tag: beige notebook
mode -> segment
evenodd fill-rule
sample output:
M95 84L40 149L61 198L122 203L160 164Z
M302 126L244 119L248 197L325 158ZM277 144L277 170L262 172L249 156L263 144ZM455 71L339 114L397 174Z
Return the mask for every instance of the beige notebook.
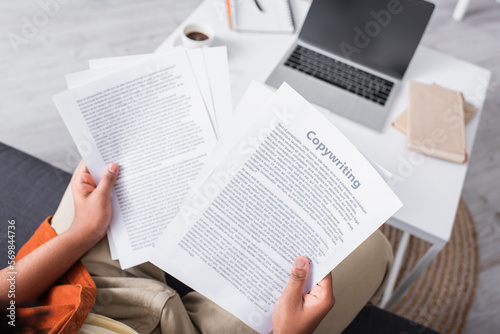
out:
M428 85L415 82L410 82L410 95L407 122L407 147L418 152L435 157L459 163L464 163L467 159L465 140L464 103L463 97L461 93L443 88L436 85Z
M396 119L391 125L400 131L405 134L407 134L407 125L408 109L405 109ZM463 101L464 105L464 121L465 125L467 125L471 119L475 116L478 110L478 108L477 108L466 101Z

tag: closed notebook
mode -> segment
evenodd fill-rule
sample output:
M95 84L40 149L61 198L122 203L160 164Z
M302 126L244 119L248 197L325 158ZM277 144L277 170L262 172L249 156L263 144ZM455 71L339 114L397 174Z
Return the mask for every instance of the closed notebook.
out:
M233 29L237 31L280 33L292 33L294 30L294 24L289 0L230 0Z
M394 127L400 131L405 134L407 133L407 125L408 113L408 109L406 109L400 114L392 124L393 126ZM477 108L466 101L464 101L464 121L465 125L467 125L471 119L475 116L478 110L478 108Z
M415 82L410 82L410 96L407 125L407 147L413 150L435 157L459 163L464 163L467 159L465 140L464 103L463 97L461 93L443 88L436 85L428 85Z

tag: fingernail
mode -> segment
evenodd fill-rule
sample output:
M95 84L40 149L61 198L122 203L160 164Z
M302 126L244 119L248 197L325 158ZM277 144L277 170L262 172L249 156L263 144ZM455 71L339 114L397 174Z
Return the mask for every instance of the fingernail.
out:
M300 257L301 258L297 258L294 263L294 267L297 269L304 269L306 266L306 260L305 262L304 258Z
M118 165L114 163L112 163L108 165L108 171L113 174L116 174L118 171Z

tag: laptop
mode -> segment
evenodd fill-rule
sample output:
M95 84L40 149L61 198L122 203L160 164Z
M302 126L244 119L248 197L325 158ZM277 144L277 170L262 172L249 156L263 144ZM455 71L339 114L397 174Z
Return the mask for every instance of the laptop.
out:
M354 121L380 132L383 128L400 83L421 39L435 6L427 1L419 0L314 0L296 42L286 54L265 83L277 88L285 81L309 101Z

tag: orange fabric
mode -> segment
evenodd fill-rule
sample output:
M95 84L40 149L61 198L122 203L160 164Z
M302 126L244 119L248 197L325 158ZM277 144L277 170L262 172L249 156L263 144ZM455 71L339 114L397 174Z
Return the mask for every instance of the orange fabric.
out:
M29 324L35 327L38 333L77 333L83 324L95 302L97 290L94 282L82 263L78 261L66 272L64 276L57 281L44 295L39 302L39 306L27 308L18 308L17 311L20 317L27 320L32 320L36 322ZM58 235L49 224L51 217L48 217L41 225L30 239L19 251L16 257L16 262L41 245L51 239ZM39 315L46 313L43 317Z

